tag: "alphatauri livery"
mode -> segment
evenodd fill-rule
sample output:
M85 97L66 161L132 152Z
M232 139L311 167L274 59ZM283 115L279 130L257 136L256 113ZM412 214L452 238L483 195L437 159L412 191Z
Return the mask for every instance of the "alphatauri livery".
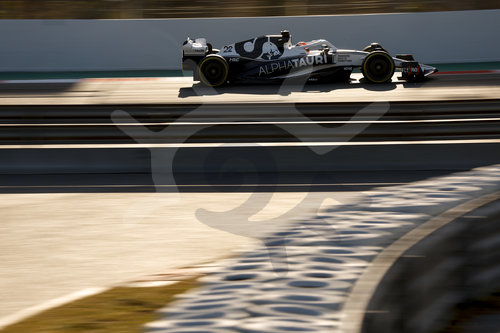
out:
M329 42L322 39L292 44L290 32L282 30L281 35L266 35L223 46L221 50L215 49L203 38L192 40L188 38L183 45L183 70L190 70L194 72L194 79L206 85L215 87L223 85L229 82L257 82L282 81L289 78L305 77L310 81L337 81L349 82L351 74L354 68L360 68L363 75L367 82L374 83L384 83L390 81L396 69L401 69L401 79L409 81L418 81L433 73L438 72L436 68L416 62L411 54L403 54L392 57L383 47L376 43L372 43L361 51L339 49Z

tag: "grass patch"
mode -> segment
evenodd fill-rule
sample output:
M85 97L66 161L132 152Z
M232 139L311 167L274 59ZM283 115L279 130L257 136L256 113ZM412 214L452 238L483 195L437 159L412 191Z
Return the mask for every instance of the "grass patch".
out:
M159 287L136 288L126 287L116 287L100 294L81 299L53 309L48 310L25 320L0 330L1 333L78 333L82 332L89 333L133 333L141 332L144 324L158 319L154 312L173 300L174 296L197 286L197 276L171 285Z

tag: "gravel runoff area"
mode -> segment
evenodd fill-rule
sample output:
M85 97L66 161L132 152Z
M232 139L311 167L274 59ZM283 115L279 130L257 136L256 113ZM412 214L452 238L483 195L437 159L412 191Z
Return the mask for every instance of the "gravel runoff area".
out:
M277 333L294 331L307 332L332 332L344 330L346 314L345 306L349 301L350 293L377 255L401 237L443 212L480 196L498 191L500 187L500 166L497 165L399 186L379 188L369 192L361 202L324 210L311 219L299 219L264 238L265 246L254 247L244 251L234 258L224 260L218 263L213 273L201 278L201 287L181 296L173 303L159 311L158 320L145 325L145 332L181 333L192 332L204 333L261 332Z

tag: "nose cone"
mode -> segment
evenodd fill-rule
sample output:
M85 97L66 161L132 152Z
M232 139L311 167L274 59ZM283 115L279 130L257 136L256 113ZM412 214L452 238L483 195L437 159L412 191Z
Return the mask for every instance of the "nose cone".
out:
M422 68L425 77L426 76L431 75L431 74L439 72L438 71L438 69L434 67L427 65L420 64L421 69Z

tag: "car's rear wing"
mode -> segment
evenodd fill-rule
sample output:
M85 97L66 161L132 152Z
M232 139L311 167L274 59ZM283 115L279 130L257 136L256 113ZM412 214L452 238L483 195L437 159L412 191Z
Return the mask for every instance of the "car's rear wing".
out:
M186 41L183 43L182 50L183 54L182 61L182 70L194 70L199 62L203 59L206 55L219 52L219 50L215 50L209 42L208 44L205 38L197 38L193 40L188 37Z

